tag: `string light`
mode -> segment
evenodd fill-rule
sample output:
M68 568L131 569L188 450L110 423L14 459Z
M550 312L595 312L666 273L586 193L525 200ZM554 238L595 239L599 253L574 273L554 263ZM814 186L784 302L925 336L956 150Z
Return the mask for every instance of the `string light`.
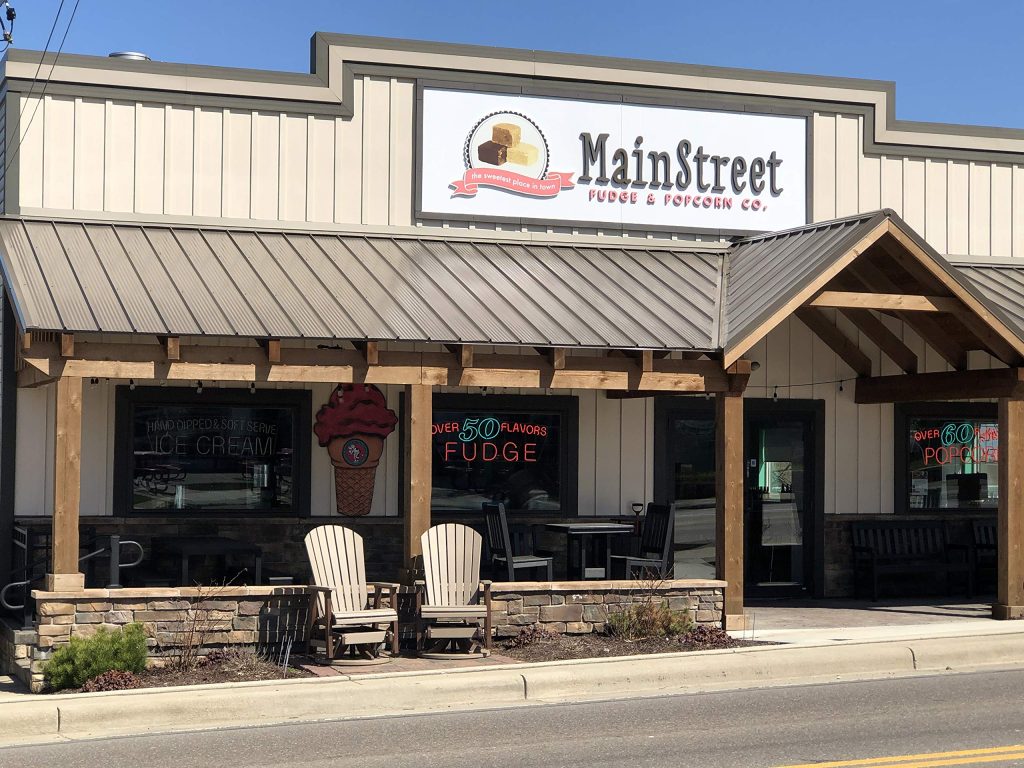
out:
M203 384L201 380L197 380L196 385L196 393L198 394L202 394L203 390Z
M772 398L776 403L778 400L778 385L775 385Z

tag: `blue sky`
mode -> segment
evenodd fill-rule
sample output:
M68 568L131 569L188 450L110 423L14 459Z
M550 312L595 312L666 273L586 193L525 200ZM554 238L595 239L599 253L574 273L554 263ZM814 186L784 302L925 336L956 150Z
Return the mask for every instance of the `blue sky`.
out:
M962 0L904 0L841 2L826 0L718 0L714 2L607 0L517 0L513 3L441 0L303 0L284 2L225 0L82 0L64 48L67 52L104 55L115 50L141 50L160 60L308 72L308 39L317 30L575 52L726 66L892 80L897 82L897 114L899 118L1024 128L1024 69L1020 58L1024 5L1020 0L969 2ZM17 9L16 46L42 50L60 0L11 0ZM75 0L67 0L51 48L56 48Z

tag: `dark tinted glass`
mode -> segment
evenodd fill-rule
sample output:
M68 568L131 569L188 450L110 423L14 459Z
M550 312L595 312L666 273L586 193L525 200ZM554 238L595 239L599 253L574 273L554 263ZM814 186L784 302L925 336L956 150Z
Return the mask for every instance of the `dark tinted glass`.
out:
M207 510L257 510L288 509L292 507L292 469L294 430L294 409L285 407L188 404L136 404L132 419L133 460L132 473L134 510L202 509Z
M509 511L558 512L562 510L561 467L562 414L475 410L435 410L433 417L433 479L432 508L436 510L480 511L482 502L494 501L503 502Z

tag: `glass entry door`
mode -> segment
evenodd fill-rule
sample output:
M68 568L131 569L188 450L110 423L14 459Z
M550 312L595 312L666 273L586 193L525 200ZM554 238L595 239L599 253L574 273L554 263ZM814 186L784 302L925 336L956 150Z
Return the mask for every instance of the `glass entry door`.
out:
M815 500L815 457L812 413L775 412L747 413L745 443L745 572L746 592L752 596L797 596L805 593L811 583L812 563L809 533L814 524L812 511Z

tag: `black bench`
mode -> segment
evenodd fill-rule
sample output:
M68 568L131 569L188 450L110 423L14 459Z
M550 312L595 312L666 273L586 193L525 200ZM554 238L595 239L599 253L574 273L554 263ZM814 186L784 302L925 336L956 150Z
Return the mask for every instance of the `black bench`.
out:
M855 595L860 598L862 585L865 580L869 583L872 600L878 600L879 577L917 573L942 576L949 592L951 574L963 575L965 581L967 596L972 598L974 589L974 575L967 545L949 544L946 528L940 521L893 521L855 522L851 525L853 548ZM955 551L961 553L957 559L951 556Z
M975 567L975 577L979 583L988 588L995 587L997 568L997 520L989 518L972 520L972 551Z

